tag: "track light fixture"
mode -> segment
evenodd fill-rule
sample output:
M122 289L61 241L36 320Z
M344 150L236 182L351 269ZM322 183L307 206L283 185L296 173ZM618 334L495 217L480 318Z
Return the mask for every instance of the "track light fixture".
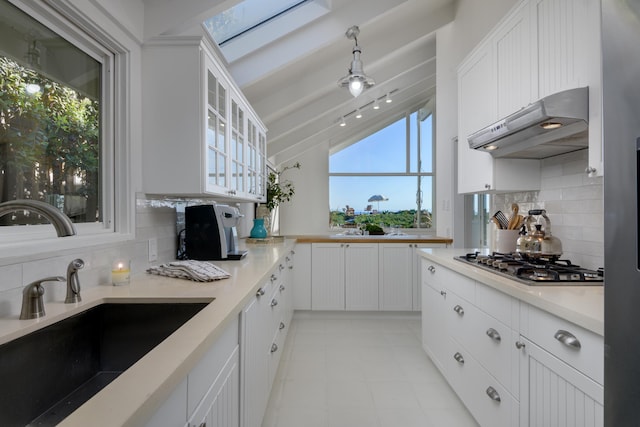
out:
M360 59L361 50L358 44L357 37L360 31L358 26L352 26L345 32L346 38L355 40L355 45L352 52L353 54L353 59L350 66L348 74L344 77L338 80L338 86L348 88L351 94L355 97L359 96L364 90L374 86L375 82L372 78L366 75L363 70L363 65Z

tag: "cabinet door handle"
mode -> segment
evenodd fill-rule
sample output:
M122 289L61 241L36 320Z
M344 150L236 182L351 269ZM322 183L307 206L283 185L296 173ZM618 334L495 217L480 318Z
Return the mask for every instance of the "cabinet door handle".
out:
M456 352L453 357L458 363L463 364L464 364L464 358L461 353L457 352Z
M292 260L288 257L289 256L285 257L286 262L288 263Z
M285 327L285 326L284 322L280 322L279 329L280 330L284 329Z
M258 297L263 296L265 293L265 291L262 287L257 290L256 295Z
M278 305L278 301L274 298L274 300L273 298L270 305L272 306L270 307L274 307Z
M458 305L456 305L453 309L455 312L461 316L465 315L464 314L464 310L462 306Z
M435 274L435 270L436 270L434 266L432 265L430 265L427 269L429 272L433 274L434 272Z
M278 348L277 344L273 343L271 347L271 353L275 353L278 349Z
M515 344L516 348L518 349L522 349L526 347L526 345L525 343L520 341L516 341Z
M281 292L285 290L285 285L283 284L281 284L279 288L279 289Z
M498 331L492 328L489 328L486 332L487 336L496 341L501 341L501 337Z
M289 267L288 265L288 269L292 270L294 268L291 264Z
M486 390L486 394L493 400L497 402L501 402L501 399L499 394L493 387L489 386Z
M285 268L283 264L280 264L279 267L280 272L281 271Z
M440 291L440 295L444 297L445 299L447 294L446 291Z
M270 281L273 282L277 280L277 276L274 274L273 273L270 277Z
M555 333L554 338L566 345L575 349L581 349L581 343L574 335L567 331L563 330L559 330Z

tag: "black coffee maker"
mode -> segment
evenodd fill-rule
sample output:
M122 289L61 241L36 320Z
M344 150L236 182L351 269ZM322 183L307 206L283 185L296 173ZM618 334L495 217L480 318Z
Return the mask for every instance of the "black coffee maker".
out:
M242 217L237 208L225 205L218 205L208 204L204 205L186 206L185 214L184 258L195 260L238 260L244 258L247 252L238 249L237 225L238 219Z

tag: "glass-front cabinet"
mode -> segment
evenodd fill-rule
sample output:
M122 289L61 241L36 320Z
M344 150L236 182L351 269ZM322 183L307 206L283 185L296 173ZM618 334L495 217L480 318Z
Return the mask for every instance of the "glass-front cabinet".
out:
M143 161L143 185L145 193L184 196L216 196L230 199L262 202L266 200L266 129L226 70L216 58L207 38L187 36L173 37L154 38L143 46Z

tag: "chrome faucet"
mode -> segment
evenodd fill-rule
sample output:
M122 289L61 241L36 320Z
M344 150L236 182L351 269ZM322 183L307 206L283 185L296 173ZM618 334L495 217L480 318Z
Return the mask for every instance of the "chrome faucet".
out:
M80 283L78 274L78 270L83 268L85 264L82 259L75 259L70 262L67 268L67 290L66 297L64 303L76 303L81 301L80 288Z
M44 289L42 283L50 281L57 281L64 282L66 278L59 276L54 276L38 280L37 280L26 286L23 291L22 307L20 317L21 320L32 319L43 317L45 313L43 297L44 293Z
M19 199L0 203L0 217L13 212L26 211L33 212L44 217L55 227L58 237L63 237L75 235L76 231L74 226L69 217L53 206L44 202L30 199Z

